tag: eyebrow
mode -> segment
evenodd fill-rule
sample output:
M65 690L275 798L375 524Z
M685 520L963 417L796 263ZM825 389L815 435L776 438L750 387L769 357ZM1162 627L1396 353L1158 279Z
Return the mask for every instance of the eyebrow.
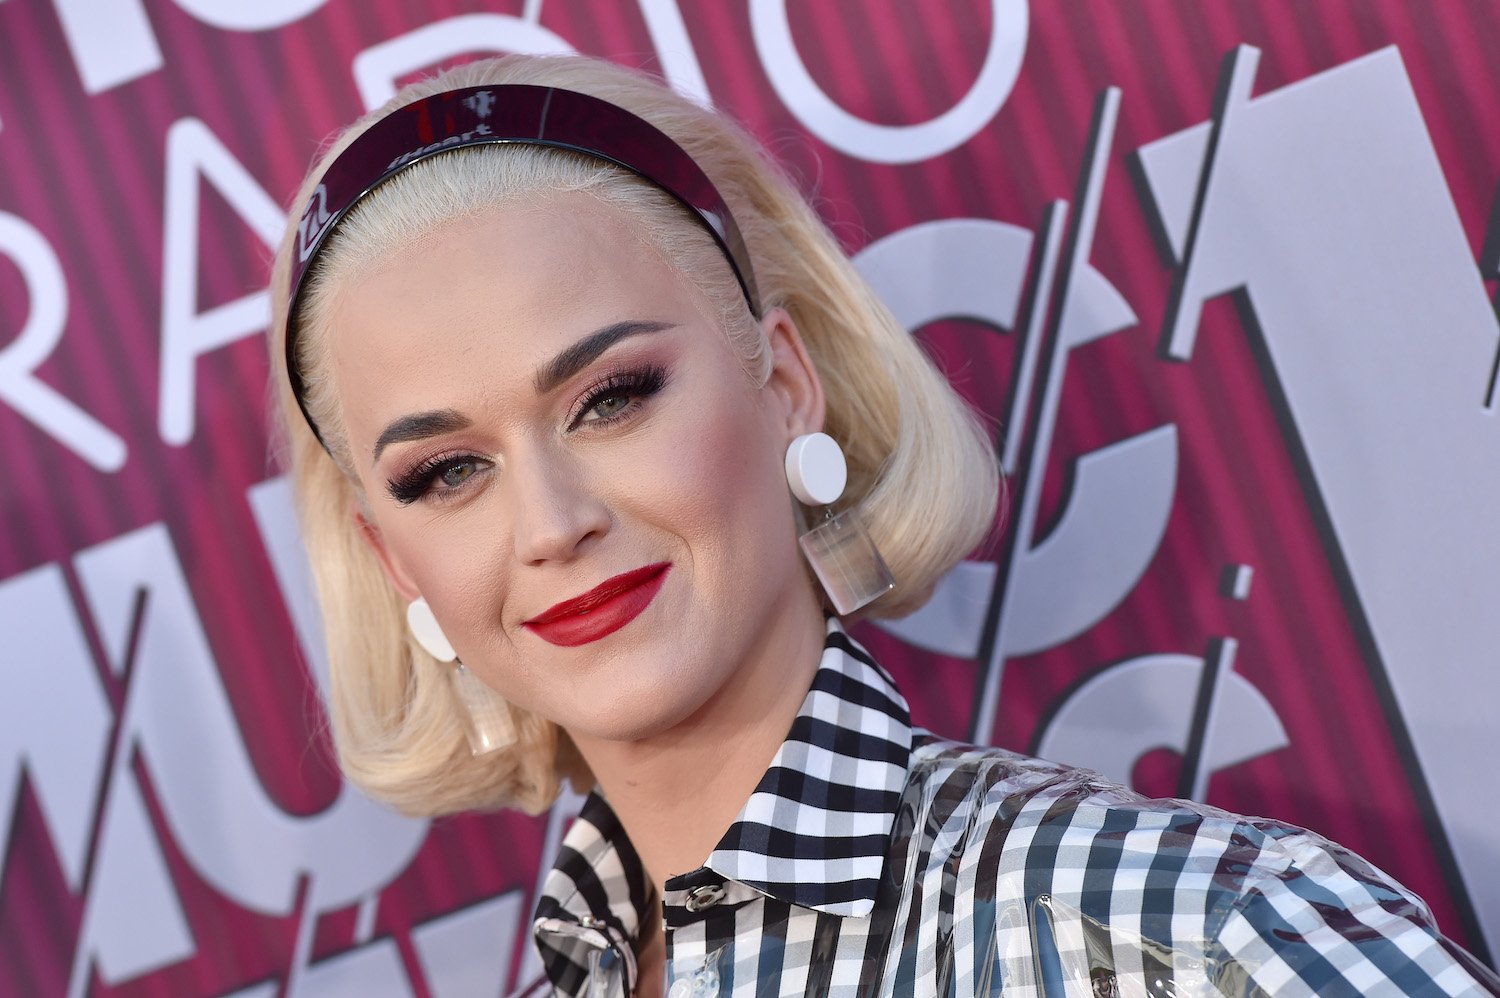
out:
M539 369L534 379L534 386L538 394L546 394L585 368L617 342L631 336L662 331L672 328L675 324L663 321L627 320L604 327L565 349Z
M380 435L374 444L372 461L378 462L383 451L392 444L421 439L466 428L471 425L469 419L457 411L449 409L432 411L403 416L390 423Z
M538 394L546 394L585 368L617 342L631 336L663 331L674 327L674 323L650 320L627 320L604 327L565 349L538 370L533 383ZM373 447L372 462L377 462L385 449L390 445L422 439L467 428L471 425L470 420L456 410L444 409L403 416L391 422L378 437Z

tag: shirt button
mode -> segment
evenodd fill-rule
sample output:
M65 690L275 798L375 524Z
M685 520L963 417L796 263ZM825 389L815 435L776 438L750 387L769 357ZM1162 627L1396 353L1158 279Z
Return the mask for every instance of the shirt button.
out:
M691 889L684 904L687 911L695 913L718 904L725 898L725 890L719 885L705 885Z

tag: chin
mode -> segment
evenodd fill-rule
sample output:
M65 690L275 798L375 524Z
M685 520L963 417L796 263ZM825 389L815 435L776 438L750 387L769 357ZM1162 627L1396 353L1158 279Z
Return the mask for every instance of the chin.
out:
M692 717L712 696L716 687L703 683L704 676L691 677L663 676L648 684L618 684L606 692L596 691L596 698L583 712L577 709L584 704L581 699L571 704L570 716L557 720L566 730L609 741L626 742L638 741L665 733Z

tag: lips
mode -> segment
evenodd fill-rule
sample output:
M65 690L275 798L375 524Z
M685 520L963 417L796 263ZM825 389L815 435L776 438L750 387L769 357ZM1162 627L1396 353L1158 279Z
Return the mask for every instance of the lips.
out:
M559 603L525 622L524 626L541 638L555 645L572 647L598 640L622 628L645 610L659 591L671 566L670 561L645 566L613 577L581 595Z

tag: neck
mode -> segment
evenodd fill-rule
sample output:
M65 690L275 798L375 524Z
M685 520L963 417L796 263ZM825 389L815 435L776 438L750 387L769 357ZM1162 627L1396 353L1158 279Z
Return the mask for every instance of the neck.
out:
M620 742L572 736L660 894L668 878L700 868L744 805L785 738L817 670L825 633L824 619L816 600L800 600L764 630L766 636L733 672L729 681L689 718L669 730L638 741Z

